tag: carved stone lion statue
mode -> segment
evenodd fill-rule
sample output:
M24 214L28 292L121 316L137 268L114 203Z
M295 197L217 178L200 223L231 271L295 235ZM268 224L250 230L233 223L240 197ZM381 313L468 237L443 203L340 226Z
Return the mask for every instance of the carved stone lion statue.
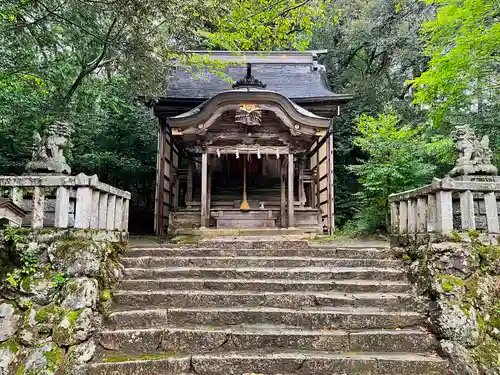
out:
M489 146L489 138L486 134L480 142L469 125L461 125L456 127L452 134L452 137L455 142L457 150L459 151L459 157L454 168L450 173L450 177L470 175L498 175L498 170L492 163L492 152Z
M65 122L57 121L49 127L44 138L35 130L33 140L33 146L32 159L26 166L27 171L40 173L71 174L71 169L67 163L63 151L69 147L69 138L72 131L71 125Z

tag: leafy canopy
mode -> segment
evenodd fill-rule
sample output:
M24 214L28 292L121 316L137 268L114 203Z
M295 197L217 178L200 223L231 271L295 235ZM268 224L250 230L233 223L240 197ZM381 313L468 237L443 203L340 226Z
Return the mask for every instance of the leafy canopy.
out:
M429 108L431 115L438 124L445 120L450 121L450 114L462 118L467 112L475 116L478 111L484 112L491 109L498 113L498 102L500 98L500 25L499 18L500 0L425 0L426 4L436 7L436 16L424 23L422 29L425 46L424 54L430 58L428 69L420 76L411 81L416 89L415 103L424 105Z
M363 188L361 194L363 205L361 215L365 220L366 227L362 230L372 231L388 225L388 198L390 194L421 186L429 182L435 175L438 161L447 162L453 154L451 150L453 146L451 139L443 137L429 139L424 126L414 127L400 123L401 119L392 109L388 108L385 112L376 117L363 114L356 119L356 128L359 133L354 143L370 157L359 165L351 166Z

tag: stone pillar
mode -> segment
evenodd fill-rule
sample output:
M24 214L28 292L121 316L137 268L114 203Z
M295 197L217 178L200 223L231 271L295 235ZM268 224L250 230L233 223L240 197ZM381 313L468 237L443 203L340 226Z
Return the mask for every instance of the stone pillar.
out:
M56 194L55 213L54 226L57 228L67 228L69 221L69 209L70 189L66 187L62 186L57 188Z
M123 231L128 232L129 214L129 199L125 199L124 198L122 214L123 213L122 219L121 228Z
M497 234L500 233L498 213L498 208L495 194L494 192L484 193L485 210L486 212L487 225L487 229L488 233L493 233Z
M290 153L288 156L288 227L293 228L294 226L294 154Z
M114 229L117 230L121 231L122 229L123 209L123 198L119 197L116 197L115 206L115 212Z
M100 191L95 189L92 193L91 211L90 224L90 228L95 229L99 228L99 215L100 195Z
M474 202L473 193L470 191L465 191L460 193L460 202L461 220L461 224L462 230L476 230L475 220L474 207Z
M115 222L115 216L116 200L116 196L114 195L109 195L108 198L107 210L106 229L109 230L114 230Z
M13 187L11 190L11 196L10 196L14 204L18 205L19 207L23 207L24 202L23 197L23 192L22 188L17 187Z
M399 210L398 203L396 202L391 202L390 206L391 210L391 233L394 234L398 234L399 232Z
M201 200L200 198L201 204L201 227L208 227L208 221L207 217L208 215L207 211L208 197L207 198L208 193L208 189L207 185L208 181L208 155L205 150L202 154L201 178Z
M90 227L90 222L92 207L92 188L83 186L77 188L76 201L75 224L75 228L86 229Z
M437 223L437 208L436 195L434 194L428 194L427 199L427 232L434 232L436 231Z
M437 208L436 213L437 218L436 231L440 233L450 233L453 229L453 216L452 199L452 195L451 191L440 191L436 193L436 206Z
M108 198L108 194L106 193L100 193L99 200L99 213L98 228L101 229L106 229L107 225L107 218Z
M416 221L417 228L417 232L420 233L425 233L427 230L427 197L419 197L417 200L417 204L416 208L417 214L417 223Z
M417 231L417 204L416 200L412 199L408 199L408 233L415 234Z
M402 201L400 202L399 203L399 231L401 234L408 233L408 205L407 201Z
M33 195L33 204L32 229L38 229L43 228L44 213L44 209L45 197L44 193L40 187L35 187Z

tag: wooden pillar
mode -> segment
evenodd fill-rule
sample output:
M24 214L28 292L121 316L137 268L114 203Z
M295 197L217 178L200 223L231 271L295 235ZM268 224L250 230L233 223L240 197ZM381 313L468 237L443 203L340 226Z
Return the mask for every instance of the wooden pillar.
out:
M299 166L298 177L298 189L300 206L304 208L306 201L305 189L304 182L304 166L305 160L301 159L300 158L298 168Z
M190 159L188 162L187 177L187 182L186 195L185 199L187 208L192 208L191 203L193 200L193 189L194 183L193 185L194 171L194 167L193 163Z
M157 235L164 235L164 208L165 174L165 119L159 119L158 138L158 161L157 184L156 211L155 209L156 221L155 229ZM114 214L114 207L112 214L108 209L108 216ZM108 230L110 225L107 225Z
M211 211L211 205L212 183L212 172L213 168L212 167L213 159L212 155L208 154L207 170L207 222L207 227L211 226L210 225Z
M207 197L208 191L207 192L208 185L207 187L208 177L208 155L205 150L202 154L201 178L201 200L200 198L201 204L201 227L207 227L208 223L207 216L207 205L208 201Z
M280 214L281 225L282 229L287 227L287 222L286 207L287 209L286 200L286 172L285 168L287 161L286 157L281 161L280 166L280 179L281 183Z
M294 154L290 153L288 155L288 227L293 229L294 225Z

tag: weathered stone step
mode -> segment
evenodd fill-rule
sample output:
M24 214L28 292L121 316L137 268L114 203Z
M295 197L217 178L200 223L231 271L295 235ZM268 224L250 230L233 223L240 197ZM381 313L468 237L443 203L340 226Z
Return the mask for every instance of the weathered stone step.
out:
M312 280L341 280L350 279L405 281L406 277L404 272L401 269L369 267L306 267L296 268L282 267L266 268L252 267L230 268L190 267L167 267L163 268L129 268L125 269L125 279L132 279L179 278L181 277L190 278L230 278L275 279Z
M389 259L393 257L391 252L387 249L367 248L324 248L310 247L312 248L280 249L249 249L243 248L239 249L225 248L135 248L127 250L126 257L178 257L180 256L187 257L195 256L204 257L218 256L222 257L251 256L261 257L262 256L289 257L295 256L306 257L321 257L361 259Z
M394 281L350 280L300 280L278 279L202 279L171 278L167 279L151 279L123 280L120 284L121 289L126 290L149 291L170 289L187 290L245 290L277 292L288 291L332 291L348 293L367 293L371 292L388 293L405 293L410 291L410 285L404 282Z
M381 259L361 259L310 257L258 257L250 256L228 257L135 257L131 258L127 257L122 258L122 263L125 267L136 268L185 267L189 266L198 267L209 267L216 268L225 267L232 268L245 267L376 267L387 268L398 267L402 264L399 260Z
M169 327L164 329L120 330L104 330L99 335L99 343L108 351L115 351L126 355L139 354L153 354L161 352L198 352L218 350L230 350L283 349L295 349L326 350L334 352L434 352L437 347L437 341L433 335L421 330L376 330L354 331L330 330L305 330L293 327L262 325L243 325L239 326L217 327L198 326L182 327Z
M227 307L211 308L176 308L164 309L147 309L112 312L107 319L106 324L109 329L117 329L161 328L166 326L183 325L211 325L222 326L240 324L284 324L288 326L301 327L309 329L342 329L346 330L365 329L388 329L420 327L424 322L423 317L415 312L389 312L376 308L347 308L333 307L309 308L300 310L268 307L238 307L232 308Z
M436 356L428 354L378 353L334 353L314 351L244 352L229 352L198 354L190 356L176 356L164 359L128 361L111 363L101 363L90 365L89 375L136 375L140 374L155 375L182 375L182 373L194 373L200 375L238 375L256 373L260 375L294 374L311 375L331 375L338 374L361 375L443 375L447 373L447 363Z
M305 292L301 291L287 292L226 291L185 290L135 291L124 290L114 293L115 307L119 310L149 306L186 308L193 307L216 307L256 306L277 307L293 309L299 309L305 307L325 306L340 307L378 307L390 311L412 310L416 307L413 298L407 294L398 294L366 293L350 294L334 292Z

